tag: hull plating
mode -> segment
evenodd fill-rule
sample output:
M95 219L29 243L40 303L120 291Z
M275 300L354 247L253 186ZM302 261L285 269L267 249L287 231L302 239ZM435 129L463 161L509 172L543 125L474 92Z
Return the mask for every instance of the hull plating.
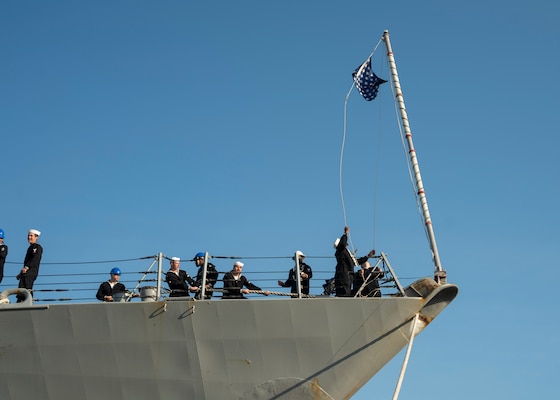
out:
M124 303L68 304L37 307L0 306L0 399L59 399L63 398L106 399L109 393L112 399L202 399L295 398L311 391L318 398L348 399L405 346L410 335L411 318L425 305L425 298L336 298L138 302Z

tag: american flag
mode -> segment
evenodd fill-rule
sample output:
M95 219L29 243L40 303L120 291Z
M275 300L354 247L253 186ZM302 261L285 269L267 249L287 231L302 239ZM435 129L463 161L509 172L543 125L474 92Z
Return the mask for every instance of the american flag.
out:
M375 75L372 70L371 63L371 57L352 73L354 81L360 93L366 101L372 101L377 96L379 85L388 82L380 78Z

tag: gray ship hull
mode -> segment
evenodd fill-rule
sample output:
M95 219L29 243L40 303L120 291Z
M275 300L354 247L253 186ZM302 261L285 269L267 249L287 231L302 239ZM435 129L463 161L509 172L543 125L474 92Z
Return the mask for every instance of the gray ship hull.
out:
M188 299L144 302L32 305L0 305L0 398L13 400L26 399L167 399L348 399L372 377L409 342L414 315L420 314L418 331L422 330L458 293L455 285L438 285L420 297L277 299L196 301Z

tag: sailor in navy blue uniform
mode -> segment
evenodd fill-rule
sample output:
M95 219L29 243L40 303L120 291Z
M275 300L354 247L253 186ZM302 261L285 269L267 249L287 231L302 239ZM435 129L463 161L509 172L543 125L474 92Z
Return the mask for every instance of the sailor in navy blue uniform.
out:
M110 279L102 283L97 292L96 297L99 301L114 302L113 295L117 293L122 293L126 292L125 284L119 282L121 274L121 270L118 268L113 268L110 272Z
M341 238L336 240L334 245L336 249L335 254L337 262L335 274L335 288L337 297L352 297L352 286L354 278L354 267L365 263L369 257L373 257L375 251L373 250L366 256L356 259L347 247L348 241L348 235L350 231L349 227L344 227L344 233Z
M170 261L170 270L166 274L166 281L168 284L170 291L171 289L170 297L189 297L189 291L193 292L197 292L198 288L194 279L185 271L180 269L180 258L176 257L172 257Z
M206 286L205 291L205 299L211 299L213 291L211 290L214 286L218 279L219 274L215 266L211 263L207 262L206 274L206 278L205 282ZM201 288L204 275L204 265L206 256L205 253L200 252L195 255L193 260L198 268L196 279L196 286ZM200 300L202 291L200 289L195 297Z
M384 278L384 272L379 266L372 267L368 260L360 266L362 268L355 273L353 285L353 295L361 297L381 297L381 292L379 283L379 279Z
M41 232L35 229L30 229L28 233L28 238L29 246L24 261L24 266L20 272L16 277L19 281L18 287L27 289L32 292L33 285L38 275L41 258L42 258L43 250L42 246L37 242ZM23 301L23 296L18 296L18 302Z
M297 249L296 254L298 258L300 278L301 280L301 290L303 294L308 295L310 286L310 280L312 277L312 271L311 267L303 262L305 257L304 253ZM284 282L278 279L278 285L282 287L291 287L291 293L297 293L297 274L296 276L297 263L289 272L288 279ZM295 262L295 257L293 257L293 258Z
M3 229L0 229L0 283L2 282L4 274L4 266L8 253L8 246L4 243L5 233Z
M238 261L234 263L232 271L226 273L223 278L224 290L222 298L225 299L247 299L242 294L248 294L250 290L262 291L262 289L249 281L242 273L242 269L244 264ZM264 294L268 296L270 292L265 290Z

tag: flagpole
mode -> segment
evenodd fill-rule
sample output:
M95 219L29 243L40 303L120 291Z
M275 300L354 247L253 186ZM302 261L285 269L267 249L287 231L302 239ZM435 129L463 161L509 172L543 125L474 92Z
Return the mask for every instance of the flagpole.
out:
M442 267L436 242L432 221L430 215L426 196L421 176L418 162L412 138L412 134L409 123L406 111L403 94L401 88L396 67L396 64L392 50L388 30L385 30L382 39L385 43L387 51L387 57L392 76L392 80L394 87L396 100L397 100L403 127L406 139L411 163L414 173L418 194L422 208L423 218L427 231L433 256L433 260L435 267L434 278L438 283L442 284L446 283L446 272Z

